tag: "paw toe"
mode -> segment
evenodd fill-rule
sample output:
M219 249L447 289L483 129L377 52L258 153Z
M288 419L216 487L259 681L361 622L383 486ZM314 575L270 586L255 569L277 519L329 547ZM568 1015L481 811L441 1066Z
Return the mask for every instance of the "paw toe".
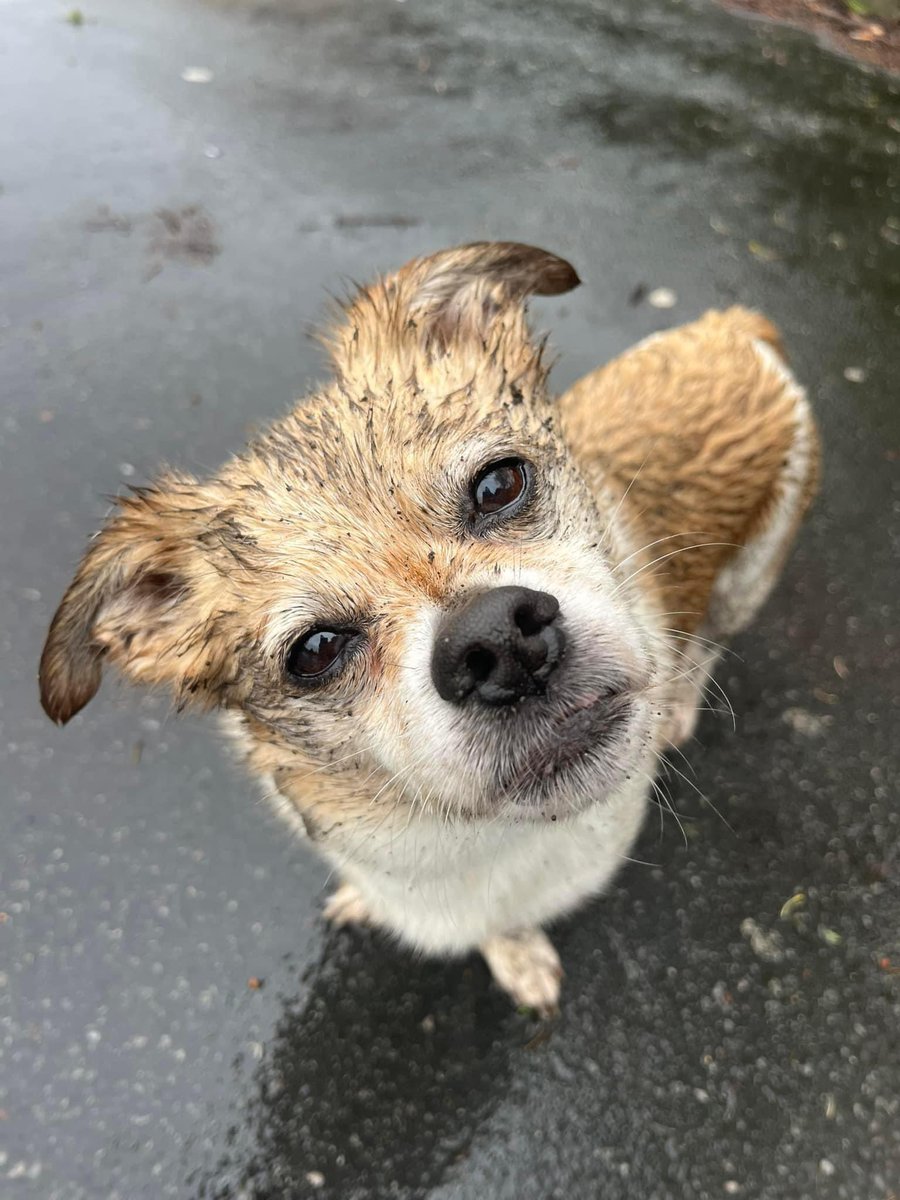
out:
M350 924L366 924L369 920L369 915L364 901L355 887L345 883L337 889L328 899L324 905L323 914L326 920L338 927Z

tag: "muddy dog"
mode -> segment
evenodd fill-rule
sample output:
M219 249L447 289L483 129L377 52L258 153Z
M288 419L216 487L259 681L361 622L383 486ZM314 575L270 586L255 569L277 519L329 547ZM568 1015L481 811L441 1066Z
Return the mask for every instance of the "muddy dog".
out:
M342 883L326 906L331 920L370 922L428 954L458 955L477 947L514 1001L547 1012L557 1005L562 971L542 926L601 891L626 856L640 826L661 753L689 738L721 643L752 620L774 583L817 483L817 436L804 394L787 368L773 327L759 315L736 307L650 338L555 399L549 392L543 342L531 334L524 309L528 296L564 294L580 281L569 263L540 249L513 243L477 243L417 259L354 295L326 333L333 377L208 480L171 472L124 499L91 544L51 624L40 668L42 702L51 719L65 723L94 696L107 661L133 681L169 687L180 702L218 709L278 808L336 869Z

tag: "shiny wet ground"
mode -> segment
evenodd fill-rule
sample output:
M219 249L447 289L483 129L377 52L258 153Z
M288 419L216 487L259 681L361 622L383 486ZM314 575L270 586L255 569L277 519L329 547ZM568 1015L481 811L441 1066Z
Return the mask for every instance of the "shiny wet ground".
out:
M900 901L898 895L900 416L900 99L897 86L827 55L799 36L742 23L700 3L541 4L509 0L260 3L96 0L73 26L63 5L10 0L0 8L0 310L4 395L0 430L3 820L0 854L0 1195L45 1200L332 1197L711 1198L884 1200L900 1188ZM537 242L571 257L586 285L571 297L535 306L560 350L559 386L648 332L734 300L760 306L781 325L798 372L808 382L826 434L826 490L775 598L720 673L739 722L708 716L687 767L675 759L668 786L687 834L653 812L636 855L608 896L562 926L556 935L568 972L563 1016L546 1030L509 1011L480 964L423 964L367 934L328 934L317 917L326 871L285 837L204 723L171 719L165 704L111 687L63 732L39 713L33 676L46 623L109 490L148 477L160 461L209 469L323 369L307 333L330 289L438 246L488 235ZM658 286L675 291L676 307L660 312L641 298ZM807 901L781 920L782 904L800 891Z

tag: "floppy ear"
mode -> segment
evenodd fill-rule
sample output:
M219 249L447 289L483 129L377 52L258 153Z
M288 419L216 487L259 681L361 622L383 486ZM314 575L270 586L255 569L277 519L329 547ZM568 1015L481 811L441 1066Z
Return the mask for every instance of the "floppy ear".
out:
M208 529L213 508L204 506L197 481L171 476L118 502L118 512L94 539L52 621L42 655L39 675L42 706L53 721L64 724L88 702L100 687L102 660L109 658L134 680L184 684L205 648L199 644L195 589L206 557L199 537Z
M477 242L440 251L432 256L414 259L393 274L359 292L347 308L343 322L324 337L338 366L343 358L373 343L372 348L377 349L387 330L398 340L412 329L418 341L430 349L446 350L452 343L473 337L483 341L497 316L512 307L521 312L525 300L531 295L558 295L574 289L581 282L573 267L565 260L538 247L512 242Z

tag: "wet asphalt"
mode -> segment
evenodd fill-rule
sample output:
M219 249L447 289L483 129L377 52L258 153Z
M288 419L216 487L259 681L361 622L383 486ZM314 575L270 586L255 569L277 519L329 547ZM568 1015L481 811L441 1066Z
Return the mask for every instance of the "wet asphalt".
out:
M54 0L7 0L0 8L0 499L2 686L0 888L0 1192L4 1200L250 1200L387 1198L881 1200L900 1194L900 635L897 618L900 564L900 85L831 56L800 35L744 22L696 0L538 3L534 0L270 0L86 0L81 26ZM149 477L160 462L210 469L324 370L309 333L329 292L442 245L485 236L533 241L570 257L586 283L577 294L535 306L560 352L559 387L649 332L738 299L778 321L824 427L825 489L774 598L719 672L737 721L707 713L686 767L675 759L667 785L685 831L654 811L635 855L610 892L556 930L567 973L562 1017L544 1027L510 1010L481 963L420 962L372 934L326 931L319 916L327 872L273 818L229 761L210 723L172 717L165 702L108 684L66 730L53 729L38 707L34 673L47 621L111 492ZM657 286L676 292L674 309L656 310L641 297Z

